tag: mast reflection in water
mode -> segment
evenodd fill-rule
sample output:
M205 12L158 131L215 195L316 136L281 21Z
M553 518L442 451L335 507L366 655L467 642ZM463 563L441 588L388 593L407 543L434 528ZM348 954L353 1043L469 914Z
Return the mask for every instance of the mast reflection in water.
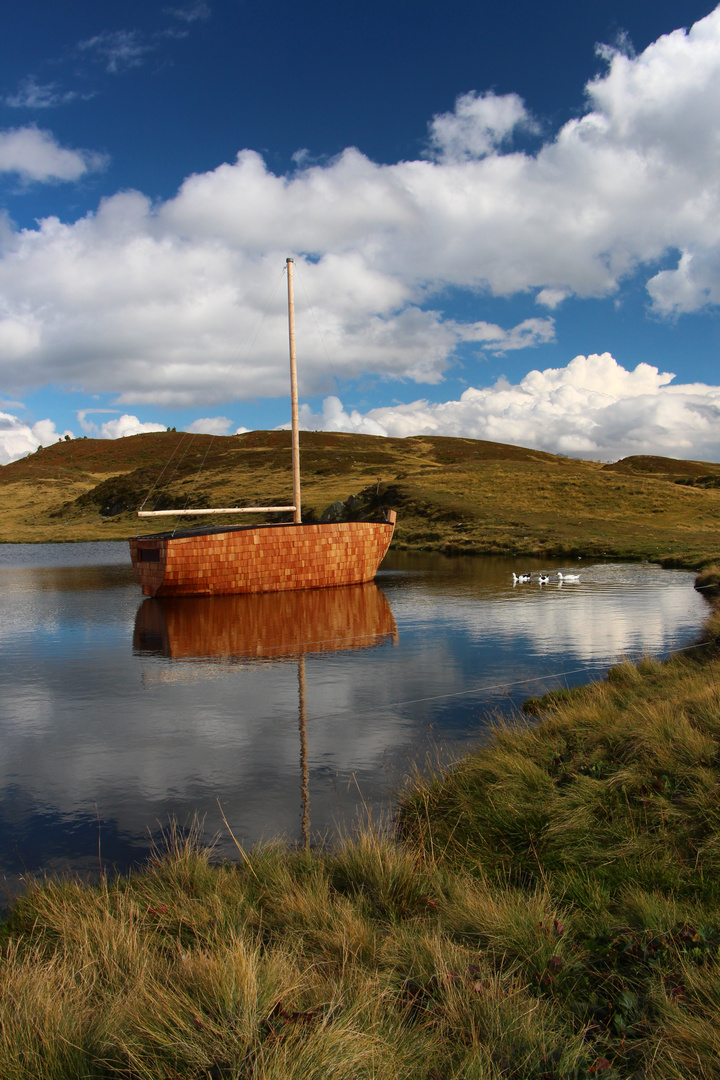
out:
M217 807L220 800L230 827L243 845L280 837L302 844L309 832L307 792L312 789L312 836L332 837L352 825L366 806L379 815L392 808L395 793L414 766L438 755L446 763L484 736L489 711L512 714L526 696L597 677L624 656L659 655L692 641L706 613L706 603L692 587L693 574L646 565L517 561L498 558L472 559L390 553L374 585L271 595L140 602L124 544L0 545L0 876L12 892L26 872L97 872L99 864L124 870L148 856L150 836L172 816L182 825L196 814L204 821L206 838L218 835L218 852L231 858L237 854ZM512 572L553 572L582 571L579 584L513 587ZM298 721L305 790L298 821Z
M298 718L300 741L301 809L301 834L304 848L310 844L310 802L308 757L305 656L310 653L323 653L370 648L399 641L397 627L388 600L373 582L363 585L295 592L234 595L209 597L147 599L139 608L135 623L133 647L137 654L147 653L174 661L225 662L257 660L281 663L296 660L298 667Z

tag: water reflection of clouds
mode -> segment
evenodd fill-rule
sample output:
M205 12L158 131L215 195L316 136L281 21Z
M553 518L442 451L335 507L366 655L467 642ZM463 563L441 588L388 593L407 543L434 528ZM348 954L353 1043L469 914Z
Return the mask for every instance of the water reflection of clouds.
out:
M528 586L479 602L474 598L460 595L433 603L415 604L410 597L397 597L396 614L402 626L437 633L441 625L452 628L477 644L489 642L513 642L515 649L540 656L554 654L587 661L594 660L612 663L627 655L656 652L668 647L668 630L672 628L672 642L692 633L698 626L706 610L702 599L692 588L690 574L679 574L673 579L634 586L628 582L610 589L589 583L570 586Z
M407 726L431 721L434 701L463 691L467 686L467 674L444 639L403 641L401 636L400 645L393 650L380 646L377 653L345 655L341 653L310 656L307 661L307 712L314 731L331 742L338 769L369 765L373 755L372 746L379 755L407 740ZM264 718L266 722L289 702L292 709L293 689L283 694L286 704L280 705L280 686L288 677L291 683L296 677L297 658L284 658L276 661L239 659L234 663L218 662L177 661L170 663L147 662L143 665L142 680L148 691L157 684L164 686L211 682L224 678L242 682L243 713ZM396 706L409 700L413 701L412 722L408 721L405 708L397 713L398 732L395 738L391 719L395 716Z
M124 566L97 567L0 569L0 593L2 597L0 625L0 642L16 644L21 639L29 654L43 642L62 636L65 644L71 635L113 636L117 634L117 623L125 625L134 617L136 598L127 587L131 574Z
M642 571L643 589L617 581L524 592L506 588L507 575L495 585L411 578L387 578L386 591L392 611L370 626L338 609L301 613L303 629L296 642L282 636L259 642L254 630L248 635L254 658L237 653L239 628L253 624L250 609L215 628L216 647L206 649L191 636L201 621L183 607L178 622L161 612L165 625L145 619L146 649L138 646L138 593L111 569L98 587L62 575L59 589L49 587L47 577L0 594L0 630L5 658L0 675L2 754L0 784L14 799L1 798L4 818L20 831L29 807L64 818L96 812L136 839L172 811L182 819L196 810L207 814L210 832L221 825L215 801L219 796L237 835L251 839L295 830L299 820L298 655L305 654L312 821L323 832L358 796L346 790L354 773L366 798L383 791L387 776L422 753L431 723L461 735L458 709L465 708L465 734L478 733L480 704L501 696L504 684L537 676L585 661L613 662L626 652L654 651L695 630L706 609L691 587L689 576ZM334 651L329 645L341 636L357 641L376 633L368 647ZM386 601L373 585L362 610L383 612ZM161 637L172 629L176 644ZM655 573L664 586L654 589Z
M7 752L7 739L12 737L13 729L23 739L34 739L48 734L52 727L54 714L53 697L46 686L34 684L11 685L4 690L2 700L4 739L4 748ZM2 767L0 763L0 777L2 774Z
M3 764L0 766L3 787L19 780L27 797L39 806L54 807L62 813L96 805L102 814L111 814L124 828L141 832L167 810L182 813L198 807L213 810L215 793L221 794L234 810L242 835L258 836L272 820L274 828L287 828L287 798L295 799L294 784L288 794L287 781L298 771L298 711L297 665L287 656L279 663L267 660L230 664L226 662L176 661L151 656L132 657L127 622L111 642L92 640L81 658L72 649L58 664L50 656L43 668L18 665L4 675L4 699L9 708L4 734ZM355 702L381 677L380 667L361 663L374 651L353 649L345 656L334 652L308 657L311 708L318 706L329 715L311 731L312 760L335 771L369 766L390 746L405 741L402 731L395 732L392 717L376 715L372 723L347 723ZM324 670L323 661L334 660L331 678L313 689L313 672ZM56 598L45 606L46 620L52 621ZM57 661L62 651L59 641L51 644ZM37 617L37 608L26 609L29 620ZM323 635L310 633L310 639L316 643ZM44 702L42 711L31 700Z

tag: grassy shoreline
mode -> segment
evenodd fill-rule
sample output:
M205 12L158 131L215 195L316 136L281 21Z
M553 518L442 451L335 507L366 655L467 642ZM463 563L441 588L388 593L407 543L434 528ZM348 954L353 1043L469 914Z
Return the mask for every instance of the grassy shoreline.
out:
M498 727L491 741L438 776L411 779L402 797L394 836L369 825L331 850L296 851L272 844L218 865L196 837L169 834L167 848L139 872L94 886L70 881L38 882L17 902L1 928L0 1075L9 1080L125 1077L129 1080L209 1080L312 1077L561 1080L716 1077L720 1072L720 613L706 623L703 645L660 662L619 665L599 682L527 702L528 724ZM697 581L706 593L718 588L720 574L715 566Z

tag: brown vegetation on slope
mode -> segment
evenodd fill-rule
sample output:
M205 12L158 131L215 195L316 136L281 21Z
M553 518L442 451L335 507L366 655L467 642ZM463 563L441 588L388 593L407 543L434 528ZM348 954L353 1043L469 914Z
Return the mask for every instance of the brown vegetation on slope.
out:
M719 557L718 518L720 511L720 465L653 457L631 457L610 465L566 458L524 448L471 439L422 436L401 439L349 434L302 432L303 514L318 517L329 504L372 487L380 502L400 511L395 546L460 553L497 553L537 555L582 555L653 559L692 567ZM58 443L0 469L3 512L0 521L1 542L115 539L153 530L152 520L139 522L134 512L147 497L150 509L286 503L291 488L289 433L256 431L229 437L168 432L138 435L115 441L84 439Z

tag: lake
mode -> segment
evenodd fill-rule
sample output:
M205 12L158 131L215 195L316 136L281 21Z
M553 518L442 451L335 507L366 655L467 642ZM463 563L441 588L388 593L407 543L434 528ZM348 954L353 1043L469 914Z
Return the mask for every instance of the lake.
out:
M354 822L364 804L382 813L412 765L451 759L484 737L490 715L512 714L528 696L595 678L624 657L662 656L693 641L708 610L693 588L694 574L642 564L542 561L390 553L372 585L297 593L155 601L144 598L133 580L126 543L0 545L0 746L0 871L10 893L20 888L23 874L71 870L83 874L140 862L171 815L184 825L197 813L224 855L235 852L219 807L237 839L247 844L281 835L292 843L315 842ZM532 571L532 583L513 586L512 572ZM581 575L579 582L558 582L557 570ZM549 585L537 584L540 569L552 575Z

